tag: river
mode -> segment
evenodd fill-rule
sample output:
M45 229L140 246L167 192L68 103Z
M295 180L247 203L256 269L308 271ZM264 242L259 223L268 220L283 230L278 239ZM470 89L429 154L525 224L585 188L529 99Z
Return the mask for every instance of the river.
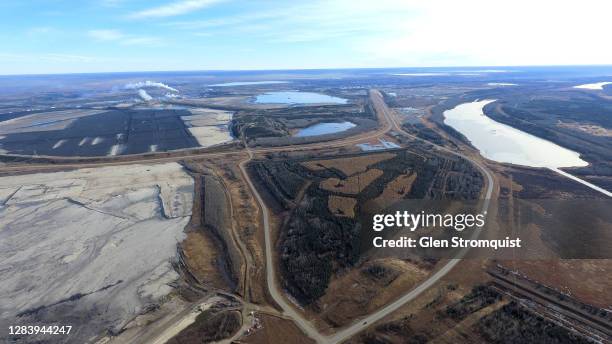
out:
M469 139L473 146L477 148L485 158L499 162L534 167L541 167L548 168L562 175L608 196L612 197L612 193L586 181L561 170L564 167L583 167L589 164L580 158L580 154L551 142L527 133L512 127L495 121L484 114L483 109L486 105L496 101L494 100L481 100L472 102L460 104L454 108L444 112L445 123L457 130Z

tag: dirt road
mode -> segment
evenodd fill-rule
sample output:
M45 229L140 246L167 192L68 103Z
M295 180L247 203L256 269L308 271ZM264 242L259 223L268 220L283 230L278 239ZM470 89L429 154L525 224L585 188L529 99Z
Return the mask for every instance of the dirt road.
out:
M245 160L240 163L240 169L244 178L256 199L262 214L264 230L265 251L266 265L266 281L270 294L274 300L282 309L285 316L291 317L298 326L310 337L319 343L323 343L327 342L326 338L322 335L300 314L286 300L276 281L276 272L275 265L273 261L273 252L271 233L269 222L269 212L262 198L255 187L248 174L245 167L249 160ZM252 158L252 153L249 149L249 157Z
M331 336L324 336L320 333L299 313L288 303L277 285L275 266L273 262L273 252L268 210L263 200L257 191L247 173L245 167L249 160L245 160L239 165L244 177L256 198L262 212L264 228L266 260L266 271L268 287L272 296L284 311L285 315L290 316L307 335L319 343L338 343L345 340L362 331L377 321L382 319L412 300L437 282L458 264L463 256L467 253L467 249L461 251L457 257L448 261L443 267L415 288L390 304L367 316ZM379 117L384 123L383 130L372 137L382 136L391 129L414 139L429 142L415 137L404 131L396 121L391 111L384 102L382 95L377 90L371 90L370 96ZM470 161L478 167L486 177L486 190L481 212L487 213L493 188L493 179L492 175L485 166L469 157L434 144L437 149L456 155ZM478 232L474 233L474 238L478 236ZM248 153L252 158L252 151Z
M0 173L25 173L55 171L64 169L85 168L107 166L117 166L144 163L159 163L174 162L186 159L195 158L220 158L230 155L240 154L240 151L217 152L201 152L198 150L190 150L191 153L181 152L173 152L170 157L167 152L154 153L89 158L85 157L58 157L44 156L32 157L13 155L3 155L7 157L19 157L35 162L42 159L53 161L48 163L22 164L15 165L9 164L0 167ZM391 123L384 118L381 118L381 114L377 113L379 122L384 124L375 130L336 140L308 144L249 149L252 154L263 154L273 152L299 151L343 147L349 145L381 137L391 129Z
M287 150L287 147L280 147L276 148L262 149L252 150L247 148L249 158L242 161L239 165L241 172L257 202L262 215L264 230L265 251L266 261L266 281L270 294L277 304L282 308L284 315L292 318L297 325L310 337L319 343L328 343L329 339L321 334L315 327L289 304L278 286L275 265L273 261L273 249L269 217L269 212L262 198L255 187L246 170L246 165L253 157L255 153L260 153L274 151L282 151ZM393 126L391 121L389 120L388 113L377 111L378 120L381 124L380 128L370 133L364 135L360 135L337 141L319 144L299 146L300 149L313 149L313 147L324 148L345 146L354 143L379 137L385 135Z
M459 263L468 250L464 250L455 258L450 260L439 270L418 286L391 303L371 314L359 320L331 336L324 336L288 302L278 285L275 265L273 261L273 249L268 209L255 187L246 170L246 165L252 158L256 154L272 152L295 151L341 147L381 137L391 130L396 131L413 139L423 141L433 145L437 149L461 157L471 162L481 170L486 178L486 190L481 212L486 212L489 207L489 202L493 188L493 177L484 165L468 156L458 153L446 148L416 137L404 131L397 122L391 110L387 107L381 94L376 90L370 90L370 97L381 125L377 130L338 140L304 145L253 149L247 148L248 158L242 161L239 167L261 210L264 230L266 265L266 283L272 297L282 309L285 316L292 318L301 329L310 337L319 343L337 343L347 339L365 329L375 322L385 317L412 300L436 283ZM74 163L43 164L0 167L0 172L16 173L23 172L27 173L70 168L81 168L122 165L140 163L157 163L182 160L188 158L208 158L221 157L231 154L237 154L237 152L203 152L187 155L157 157L149 155L141 160L136 156L132 159L118 161L114 159L98 159L94 162L79 161Z
M468 251L468 249L464 249L454 258L449 260L444 266L435 273L412 290L391 303L371 314L359 320L331 336L325 338L327 343L339 343L364 330L372 324L382 319L400 308L405 304L413 300L426 290L435 284L458 264ZM482 164L465 155L416 137L404 131L398 123L385 103L379 91L371 90L370 95L377 111L382 111L391 122L394 130L413 139L423 141L433 145L437 149L447 152L465 159L471 162L480 169L486 178L486 190L482 204L481 212L486 214L489 208L494 183L492 175L488 169ZM480 231L478 229L471 238L474 239L479 235Z

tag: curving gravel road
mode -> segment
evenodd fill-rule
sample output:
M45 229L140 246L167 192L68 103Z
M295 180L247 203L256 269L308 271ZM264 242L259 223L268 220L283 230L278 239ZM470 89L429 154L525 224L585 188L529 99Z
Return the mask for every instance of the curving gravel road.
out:
M339 343L364 330L372 324L382 319L417 297L423 292L436 283L457 265L466 254L468 249L461 250L455 258L450 260L439 270L415 288L393 302L334 334L329 336L324 336L288 303L276 284L276 273L273 261L271 232L269 226L269 218L268 209L253 184L246 171L245 166L252 156L252 152L248 149L249 159L240 163L240 168L243 175L254 195L262 211L265 241L266 263L266 277L270 294L283 310L286 315L294 319L297 325L310 337L318 343ZM416 137L404 131L394 118L384 101L382 96L378 90L370 90L370 97L379 116L385 123L381 132L376 132L377 136L381 136L392 129L416 140L424 141L433 145L436 149L444 151L468 160L480 169L487 178L487 188L481 212L487 213L489 206L494 184L492 175L485 166L469 157L446 148ZM473 238L477 237L480 231L475 231Z

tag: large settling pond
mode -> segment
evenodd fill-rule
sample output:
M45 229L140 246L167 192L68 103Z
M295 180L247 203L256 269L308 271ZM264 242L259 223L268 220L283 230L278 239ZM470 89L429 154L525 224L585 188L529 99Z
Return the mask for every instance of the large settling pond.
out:
M308 127L301 129L293 136L296 137L305 137L316 136L335 133L342 132L347 130L356 126L357 125L351 122L345 121L343 122L328 122L318 123Z
M279 92L269 92L256 96L255 103L270 104L272 103L281 104L346 104L348 100L341 98L318 93L293 91L281 91Z
M555 169L563 167L574 167L585 166L589 164L580 158L578 153L560 146L556 144L495 121L483 114L483 107L496 100L483 100L458 105L454 108L444 112L445 122L466 136L485 158L504 163L509 163L534 167L545 167Z

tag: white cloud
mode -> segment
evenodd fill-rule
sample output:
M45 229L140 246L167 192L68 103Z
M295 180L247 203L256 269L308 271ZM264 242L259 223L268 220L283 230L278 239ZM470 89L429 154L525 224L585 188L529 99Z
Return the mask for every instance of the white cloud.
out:
M590 0L580 2L543 0L538 1L520 0L501 2L482 0L449 1L439 0L429 0L421 2L408 4L407 8L419 14L412 19L399 24L393 31L381 36L370 37L359 45L360 53L369 55L372 60L384 65L506 65L601 63L612 61L612 46L606 45L609 19L605 19L612 11L612 3L608 1Z
M480 0L344 0L250 1L226 7L213 5L223 0L160 0L156 1L92 0L98 3L125 5L123 18L160 19L149 22L114 22L126 26L94 27L90 32L78 33L77 29L62 25L61 38L69 37L68 33L100 42L104 51L90 50L88 45L66 45L66 53L101 55L127 62L120 65L99 63L96 68L103 70L114 68L148 70L215 68L283 68L419 66L572 64L609 64L612 59L612 45L606 43L609 39L609 15L612 11L612 0L561 1L545 0L506 0L502 1ZM167 45L174 49L159 49L148 55L133 54L136 50L127 46L158 47ZM53 38L46 22L31 29L30 34L40 34L43 39ZM23 29L23 39L34 48L36 43ZM44 59L73 59L77 57L45 55ZM11 55L0 55L0 60L18 59ZM67 62L65 71L80 64ZM64 40L58 40L57 49L63 48ZM6 51L19 53L19 49L8 47ZM39 68L37 64L31 63L28 68ZM206 10L207 6L215 6L213 11ZM134 10L134 3L143 6ZM250 50L248 54L237 51Z
M183 0L160 6L147 9L132 13L129 17L132 18L156 18L176 16L188 13L205 8L222 1L223 0Z
M88 31L88 35L92 38L98 41L116 42L122 45L129 46L158 46L162 44L162 40L160 38L148 36L138 36L125 34L119 30L109 29L102 29L98 30L92 30Z
M274 43L298 43L337 39L341 37L346 37L352 40L367 36L389 32L413 16L406 9L406 5L413 0L381 0L374 2L369 2L346 0L318 0L304 3L290 3L286 5L253 12L244 12L229 16L187 21L177 21L166 23L164 25L181 29L198 31L201 36L203 29L216 32L222 35L236 33Z
M125 37L125 35L118 30L113 30L101 29L99 30L92 30L88 31L88 35L93 38L97 40L104 41L114 41L119 40Z
M612 3L608 0L564 1L542 0L518 0L512 1L468 0L459 1L445 0L387 0L367 1L345 0L313 0L306 2L289 2L257 11L246 10L232 15L188 21L177 21L163 24L174 28L192 31L192 34L238 37L245 40L288 45L308 42L314 49L328 49L322 42L333 42L338 48L329 51L336 58L335 65L402 66L487 65L572 64L582 63L609 64L612 59L612 45L602 43L608 41L609 15L612 11ZM342 55L351 56L342 61Z
M261 20L269 20L289 15L292 11L285 9L279 9L275 10L269 11L249 12L248 14L242 14L201 20L183 21L175 21L162 24L165 26L174 27L181 29L195 30L199 29L216 28L232 26L238 26Z

